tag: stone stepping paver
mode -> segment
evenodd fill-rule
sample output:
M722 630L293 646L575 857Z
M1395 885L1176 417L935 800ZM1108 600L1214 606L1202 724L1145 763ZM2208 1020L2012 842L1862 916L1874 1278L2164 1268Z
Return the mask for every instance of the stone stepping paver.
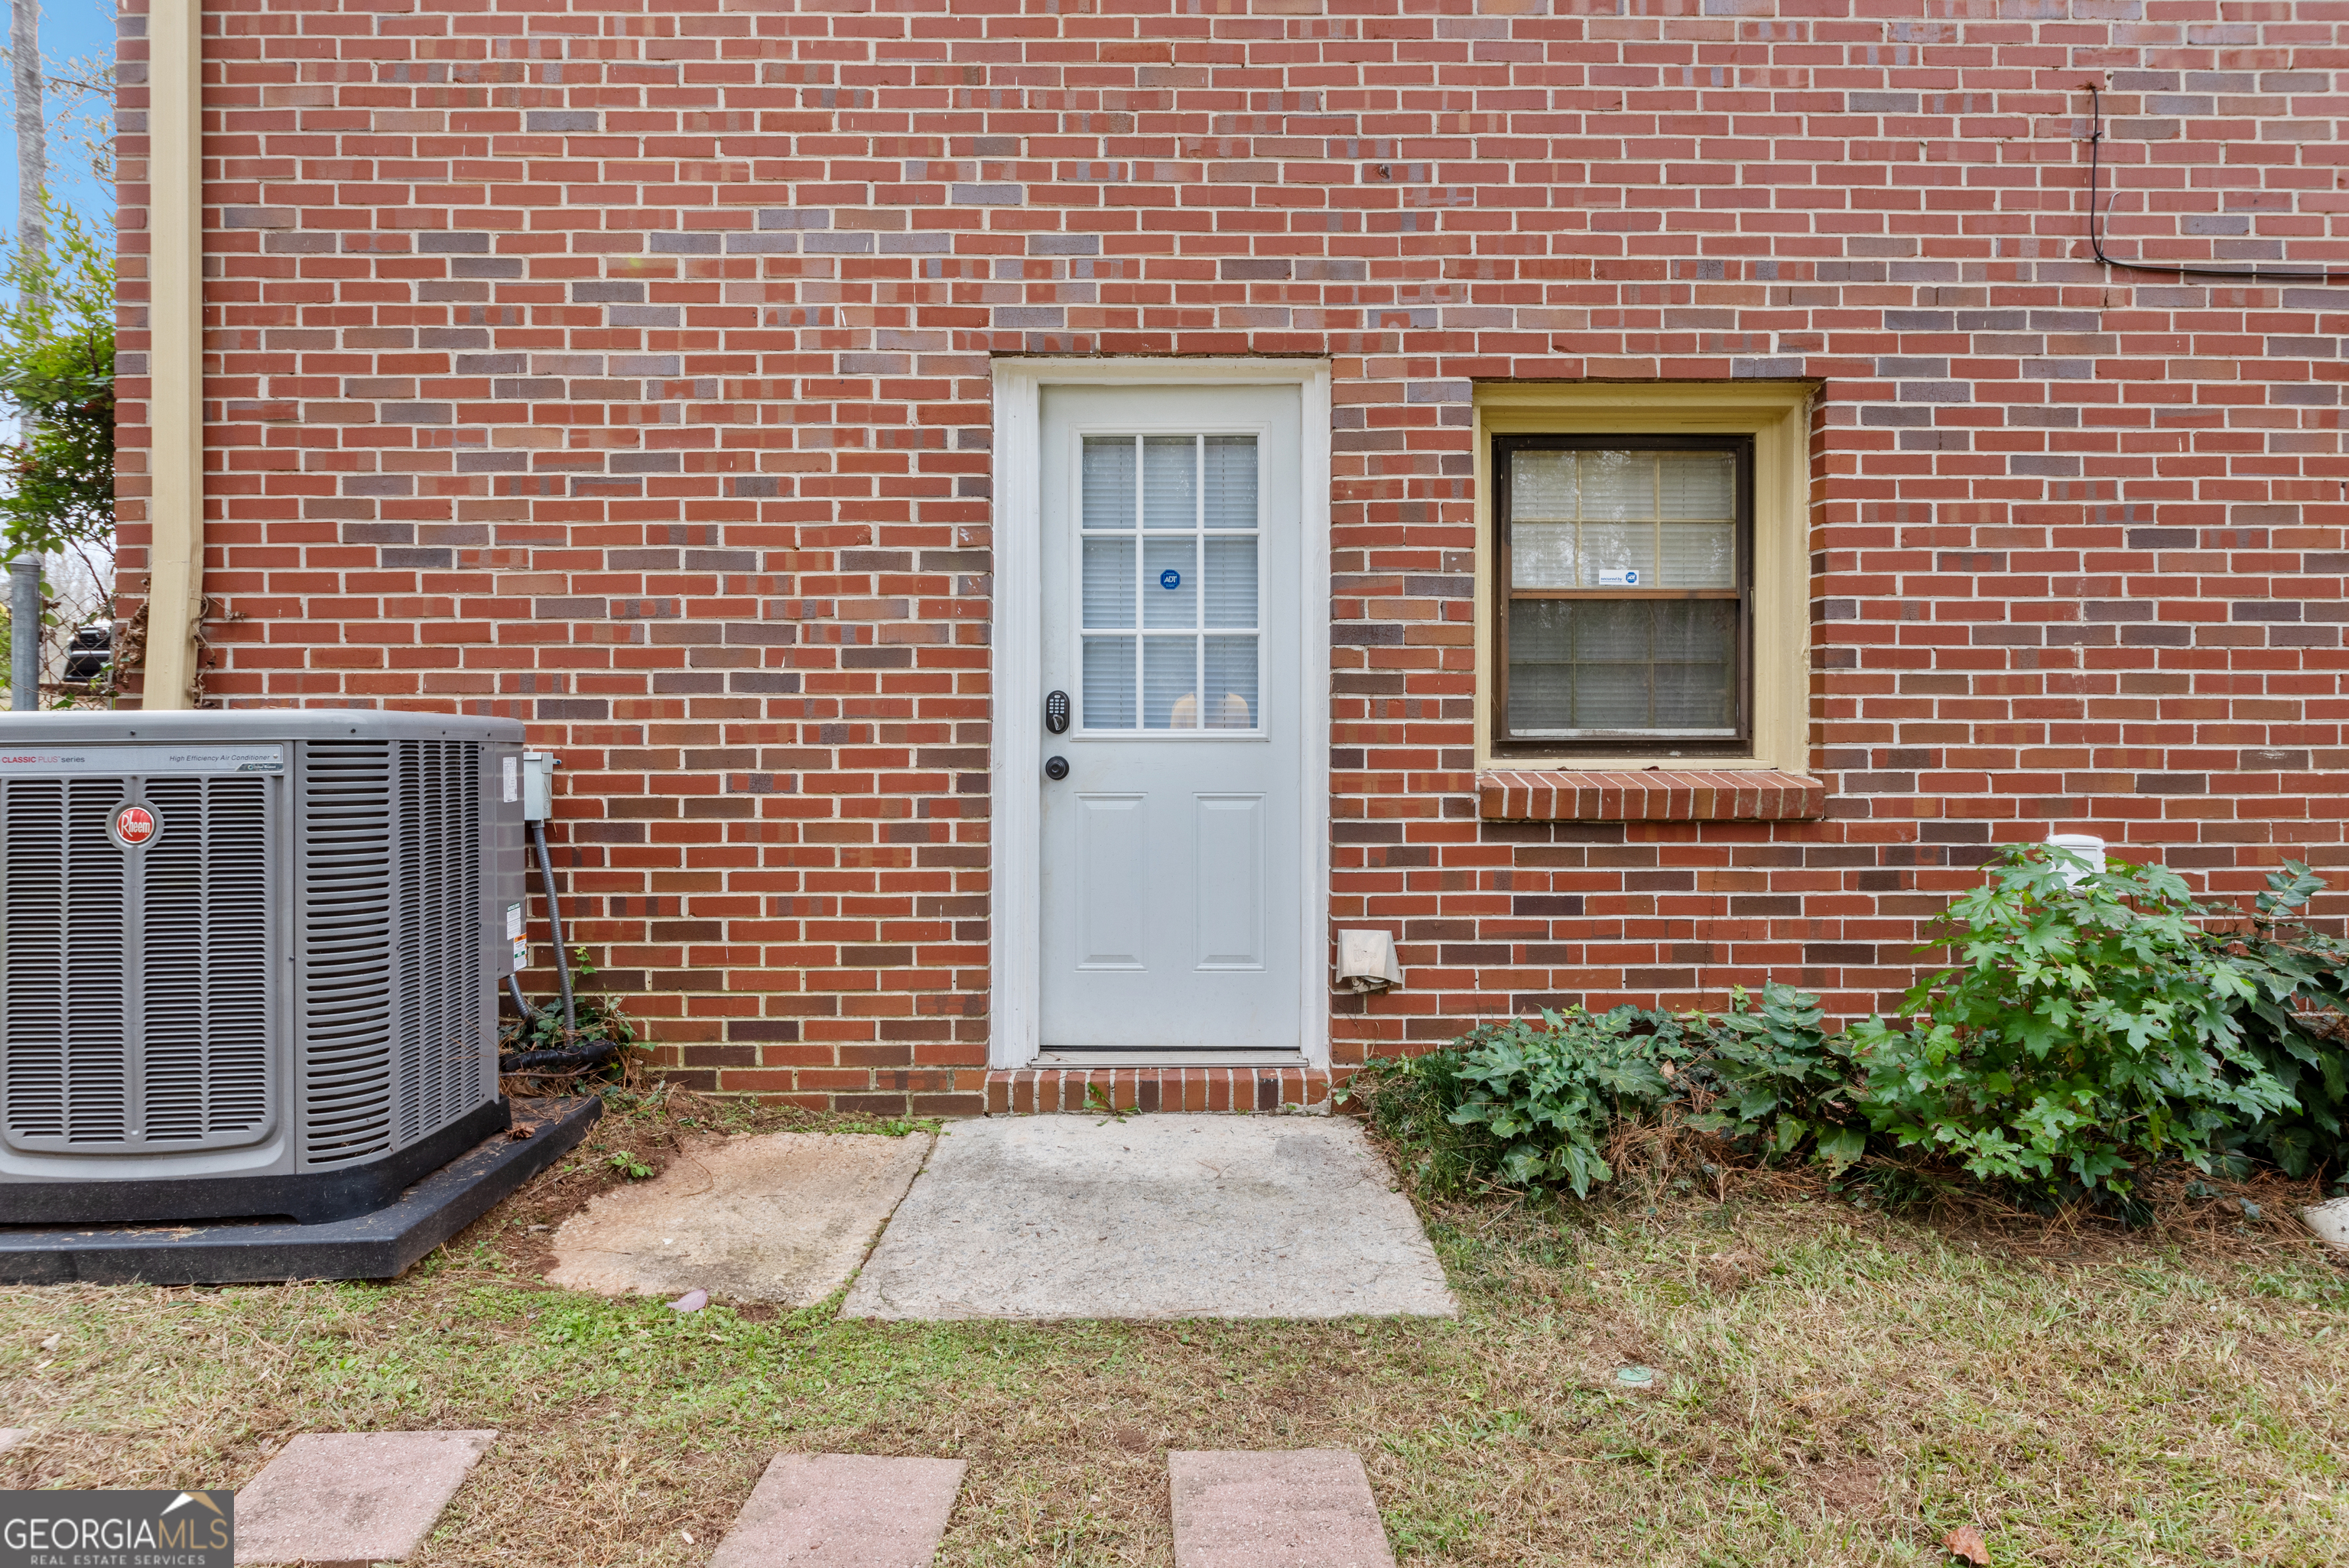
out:
M711 1560L710 1568L928 1568L944 1534L966 1466L959 1460L784 1454L773 1459Z
M1394 1568L1363 1464L1356 1454L1343 1450L1290 1450L1283 1451L1173 1451L1169 1455L1176 1568Z
M553 1284L597 1293L677 1295L698 1288L721 1298L807 1307L825 1300L853 1274L919 1170L932 1140L927 1135L780 1133L763 1136L690 1141L659 1178L601 1194L563 1223L553 1241L558 1264L546 1277Z
M1149 1116L1123 1122L1094 1116L1048 1115L959 1122L943 1136L856 1279L843 1315L891 1319L1036 1319L1325 1318L1353 1315L1456 1315L1459 1310L1432 1247L1393 1175L1352 1121L1321 1117Z
M357 1568L407 1560L419 1546L471 1468L497 1439L494 1430L321 1434L297 1435L236 1498L234 1561L239 1564L305 1564L308 1568Z

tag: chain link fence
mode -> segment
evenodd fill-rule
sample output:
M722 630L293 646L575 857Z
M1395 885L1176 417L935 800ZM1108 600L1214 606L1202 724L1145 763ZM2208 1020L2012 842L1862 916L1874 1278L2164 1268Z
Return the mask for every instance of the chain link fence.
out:
M44 558L41 617L37 627L39 688L35 708L104 708L112 706L116 686L113 663L116 629L113 607L115 572L113 541L75 541ZM0 593L0 650L14 650L17 628L13 622L13 594ZM11 683L14 658L0 659L0 689L7 692L0 706L16 707Z

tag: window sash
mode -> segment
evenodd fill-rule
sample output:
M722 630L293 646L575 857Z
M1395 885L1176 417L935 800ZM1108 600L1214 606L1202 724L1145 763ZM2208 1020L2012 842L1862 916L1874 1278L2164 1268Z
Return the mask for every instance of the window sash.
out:
M1494 676L1492 734L1495 756L1630 754L1694 758L1744 754L1752 746L1753 445L1752 437L1511 435L1494 438ZM1727 459L1727 570L1716 516L1723 498L1702 465L1656 465L1643 475L1637 457L1711 452ZM1520 452L1547 456L1521 487L1516 460ZM1619 465L1594 454L1635 454ZM1632 603L1650 606L1647 617L1625 614Z

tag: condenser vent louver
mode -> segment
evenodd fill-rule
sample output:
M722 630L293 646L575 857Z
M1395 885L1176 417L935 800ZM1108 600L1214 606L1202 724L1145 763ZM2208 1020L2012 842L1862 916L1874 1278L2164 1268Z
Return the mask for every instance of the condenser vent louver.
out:
M463 1094L479 1089L479 990L466 982L478 971L483 938L479 927L481 749L478 745L436 742L397 743L399 786L400 876L397 894L407 915L401 922L398 984L401 999L396 1063L397 1136L404 1144L447 1119Z
M389 1148L392 1124L389 1063L395 1002L393 990L392 758L388 742L313 745L304 771L301 892L305 965L310 981L303 998L304 1157L320 1167L364 1158Z
M305 1002L306 1071L303 1088L306 1161L320 1167L364 1159L444 1122L453 1106L477 1088L479 1004L474 971L480 962L481 746L466 743L397 741L312 745L304 773L301 888L304 939L312 983Z
M512 952L504 928L523 896L518 724L347 713L6 716L0 726L0 1222L288 1212L305 1218L368 1206L504 1123L495 1088L495 993ZM117 1191L214 1179L217 1198L173 1197L179 1214L158 1213L153 1191L137 1202L67 1196L112 1182Z
M5 1129L17 1148L91 1152L200 1149L251 1140L269 1119L267 900L270 787L262 779L156 779L143 793L174 830L135 852L114 841L110 822L126 798L125 778L0 781L0 841L5 844L7 876L0 887L0 933L5 935Z

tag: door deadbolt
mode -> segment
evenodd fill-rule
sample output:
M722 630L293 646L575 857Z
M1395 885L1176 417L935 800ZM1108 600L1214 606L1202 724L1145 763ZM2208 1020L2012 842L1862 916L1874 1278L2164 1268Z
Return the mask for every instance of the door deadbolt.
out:
M1066 691L1055 690L1047 695L1044 707L1044 723L1049 733L1055 735L1065 733L1069 727L1071 720L1071 702Z
M1044 771L1047 777L1055 781L1065 779L1070 771L1070 766L1066 758L1059 756L1055 756L1047 759L1044 764Z

